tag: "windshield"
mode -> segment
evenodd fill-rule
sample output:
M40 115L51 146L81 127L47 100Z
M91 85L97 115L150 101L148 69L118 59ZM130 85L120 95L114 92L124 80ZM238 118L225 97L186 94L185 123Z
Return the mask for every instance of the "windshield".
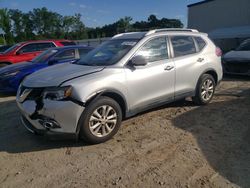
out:
M138 41L138 39L119 39L115 40L110 40L102 44L98 47L90 52L85 56L79 60L76 64L92 66L105 66L112 65L118 62L123 56L127 54Z
M246 40L248 41L244 41L236 50L237 51L250 51L250 40Z
M36 57L32 60L32 63L42 63L46 62L48 58L52 56L54 54L58 52L58 50L56 49L51 49L47 50L42 53Z
M22 43L18 43L14 45L3 52L3 54L6 54L10 52L16 48L22 45L20 44Z

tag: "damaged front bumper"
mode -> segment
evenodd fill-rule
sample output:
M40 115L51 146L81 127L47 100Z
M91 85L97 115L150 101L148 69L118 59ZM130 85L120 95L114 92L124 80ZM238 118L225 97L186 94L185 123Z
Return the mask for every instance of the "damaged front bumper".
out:
M27 91L29 92L22 91L18 91L17 98L17 105L20 110L22 115L21 119L26 129L33 133L44 134L50 135L53 134L60 134L64 135L67 134L72 135L77 135L78 131L77 130L78 121L81 115L84 110L84 106L69 100L56 101L42 98L41 93L39 98L39 92L35 91L32 88ZM32 96L32 95L36 94L36 97Z

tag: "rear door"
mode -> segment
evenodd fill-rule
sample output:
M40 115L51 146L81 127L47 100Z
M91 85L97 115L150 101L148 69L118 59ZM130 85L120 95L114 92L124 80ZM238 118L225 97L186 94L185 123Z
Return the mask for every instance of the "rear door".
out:
M129 67L125 69L127 82L128 92L130 104L130 109L135 111L138 110L138 111L158 105L174 98L174 86L175 72L174 63L169 57L169 51L168 44L166 35L148 40L136 53L135 56L143 56L147 61L147 65L143 66L137 66L133 68Z
M202 58L198 52L196 44L192 36L179 35L173 36L175 35L171 36L170 35L170 39L172 48L171 48L173 55L173 59L175 64L176 72L175 97L178 98L192 94L194 92L197 82L197 77L199 77L203 59Z

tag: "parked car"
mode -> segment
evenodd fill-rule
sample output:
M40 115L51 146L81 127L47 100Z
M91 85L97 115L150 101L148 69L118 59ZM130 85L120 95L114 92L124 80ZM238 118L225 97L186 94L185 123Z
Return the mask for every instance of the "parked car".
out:
M236 49L229 52L224 55L223 58L222 63L223 61L223 70L225 74L245 75L246 75L250 76L250 39L248 39L246 40L240 44L240 46L236 48Z
M196 104L203 105L208 104L211 100L214 94L216 85L222 80L221 52L206 35L195 30L179 29L162 29L145 32L140 32L119 34L90 52L83 58L77 62L72 64L63 64L54 66L37 72L29 76L23 81L18 90L17 99L17 103L22 115L22 120L25 127L32 132L44 134L57 134L64 133L78 136L88 142L94 144L106 141L116 134L124 118L130 117L143 111L180 99L191 96Z
M94 48L84 46L80 46L74 45L76 46L59 47L55 48L51 48L45 51L30 61L11 65L1 68L0 69L0 93L5 94L16 93L17 90L19 85L24 78L34 72L52 65L69 62L73 63L81 58Z
M2 53L11 47L13 46L11 45L2 45L4 46L0 46L0 55Z
M31 60L42 52L52 47L58 47L62 46L75 45L75 43L71 41L67 40L41 40L39 41L34 41L22 42L15 45L0 54L0 67L25 61L27 61Z

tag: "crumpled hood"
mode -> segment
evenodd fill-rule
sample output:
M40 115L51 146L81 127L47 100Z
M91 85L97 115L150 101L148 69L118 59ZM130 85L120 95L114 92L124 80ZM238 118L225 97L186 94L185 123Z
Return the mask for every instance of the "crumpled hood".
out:
M234 60L238 62L239 61L245 61L249 60L250 62L250 51L231 51L227 53L222 57L226 60L230 61L234 61Z
M105 68L104 67L96 66L86 66L68 63L63 63L65 64L60 64L49 67L38 71L34 73L29 76L24 80L23 85L27 87L48 87L59 86L62 82L73 79L77 77L83 76L89 74L101 71Z

